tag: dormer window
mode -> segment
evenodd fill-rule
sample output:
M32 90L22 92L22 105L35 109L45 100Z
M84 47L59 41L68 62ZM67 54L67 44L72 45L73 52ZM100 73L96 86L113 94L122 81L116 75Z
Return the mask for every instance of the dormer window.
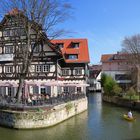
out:
M69 56L68 54L68 59L69 59L73 60L78 59L78 55L76 54L70 54Z
M79 43L72 43L72 48L79 48Z
M62 43L58 43L56 44L59 49L60 47L60 49L64 47L64 44Z

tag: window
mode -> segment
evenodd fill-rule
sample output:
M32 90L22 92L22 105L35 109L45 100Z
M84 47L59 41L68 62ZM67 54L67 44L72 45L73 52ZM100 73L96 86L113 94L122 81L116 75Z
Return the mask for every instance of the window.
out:
M36 72L42 72L42 65L36 65Z
M57 47L61 49L62 48L64 47L64 44L62 43L57 43Z
M41 45L40 44L35 46L35 48L34 45L36 44L32 44L32 50L33 48L34 47L34 52L37 53L41 52Z
M79 48L79 43L72 43L72 48Z
M78 55L76 54L74 55L68 55L68 59L69 59L73 60L78 59Z
M3 30L3 35L4 37L7 36L5 37L10 36L10 30L6 30L4 32Z
M65 93L69 93L69 87L63 87L63 92Z
M71 70L68 69L63 69L62 71L62 75L69 75L69 71Z
M49 65L36 65L36 72L49 72L50 69Z
M49 65L43 65L43 72L49 72Z
M81 92L81 87L77 87L77 91L78 93Z
M24 28L23 28L21 29L20 30L20 34L22 35L26 35L26 32Z
M18 68L18 73L21 73L22 67L22 65L19 65Z
M9 34L10 36L14 36L15 33L14 30L9 30Z
M8 89L8 96L12 96L12 87L7 87Z
M130 78L131 80L130 75L124 74L116 74L115 76L115 80L130 80Z
M46 88L42 86L40 89L40 93L44 95L46 95Z
M5 73L12 73L13 71L13 66L5 66Z
M6 54L10 54L13 53L13 46L5 46L5 52Z
M82 69L75 69L75 75L82 75Z

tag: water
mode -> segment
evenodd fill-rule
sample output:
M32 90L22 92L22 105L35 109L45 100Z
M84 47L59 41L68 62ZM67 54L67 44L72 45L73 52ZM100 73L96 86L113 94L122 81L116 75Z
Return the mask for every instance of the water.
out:
M61 123L57 125L46 129L30 130L14 130L0 127L0 140L140 140L140 112L132 111L134 115L135 115L137 119L136 122L129 122L125 120L122 119L122 114L126 113L129 109L117 107L109 104L103 103L102 104L101 98L101 94L99 93L97 94L89 95L89 100L88 111L86 111Z

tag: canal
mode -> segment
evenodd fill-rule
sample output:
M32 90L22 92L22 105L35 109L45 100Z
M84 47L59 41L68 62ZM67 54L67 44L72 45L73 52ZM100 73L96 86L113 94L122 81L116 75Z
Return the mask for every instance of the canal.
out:
M140 112L134 111L132 111L135 116L136 116L137 120L134 122L128 122L125 120L123 120L121 116L128 111L128 109L119 107L105 103L102 102L100 93L92 94L88 95L88 110L82 113L81 114L71 118L68 120L61 123L57 125L46 129L30 130L14 130L1 127L0 128L0 140L140 140Z

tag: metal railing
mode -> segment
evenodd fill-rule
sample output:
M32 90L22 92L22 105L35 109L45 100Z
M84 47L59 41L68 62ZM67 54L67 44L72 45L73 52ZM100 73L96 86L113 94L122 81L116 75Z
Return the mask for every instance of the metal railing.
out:
M42 108L52 108L54 106L67 102L76 100L81 99L86 97L86 95L82 93L79 93L75 94L60 94L56 97L49 97L48 95L46 96L34 95L37 97L33 99L29 102L27 98L22 98L21 102L19 103L18 104L16 98L8 96L2 97L4 96L0 96L0 108L3 109L20 110L22 111L23 110Z

